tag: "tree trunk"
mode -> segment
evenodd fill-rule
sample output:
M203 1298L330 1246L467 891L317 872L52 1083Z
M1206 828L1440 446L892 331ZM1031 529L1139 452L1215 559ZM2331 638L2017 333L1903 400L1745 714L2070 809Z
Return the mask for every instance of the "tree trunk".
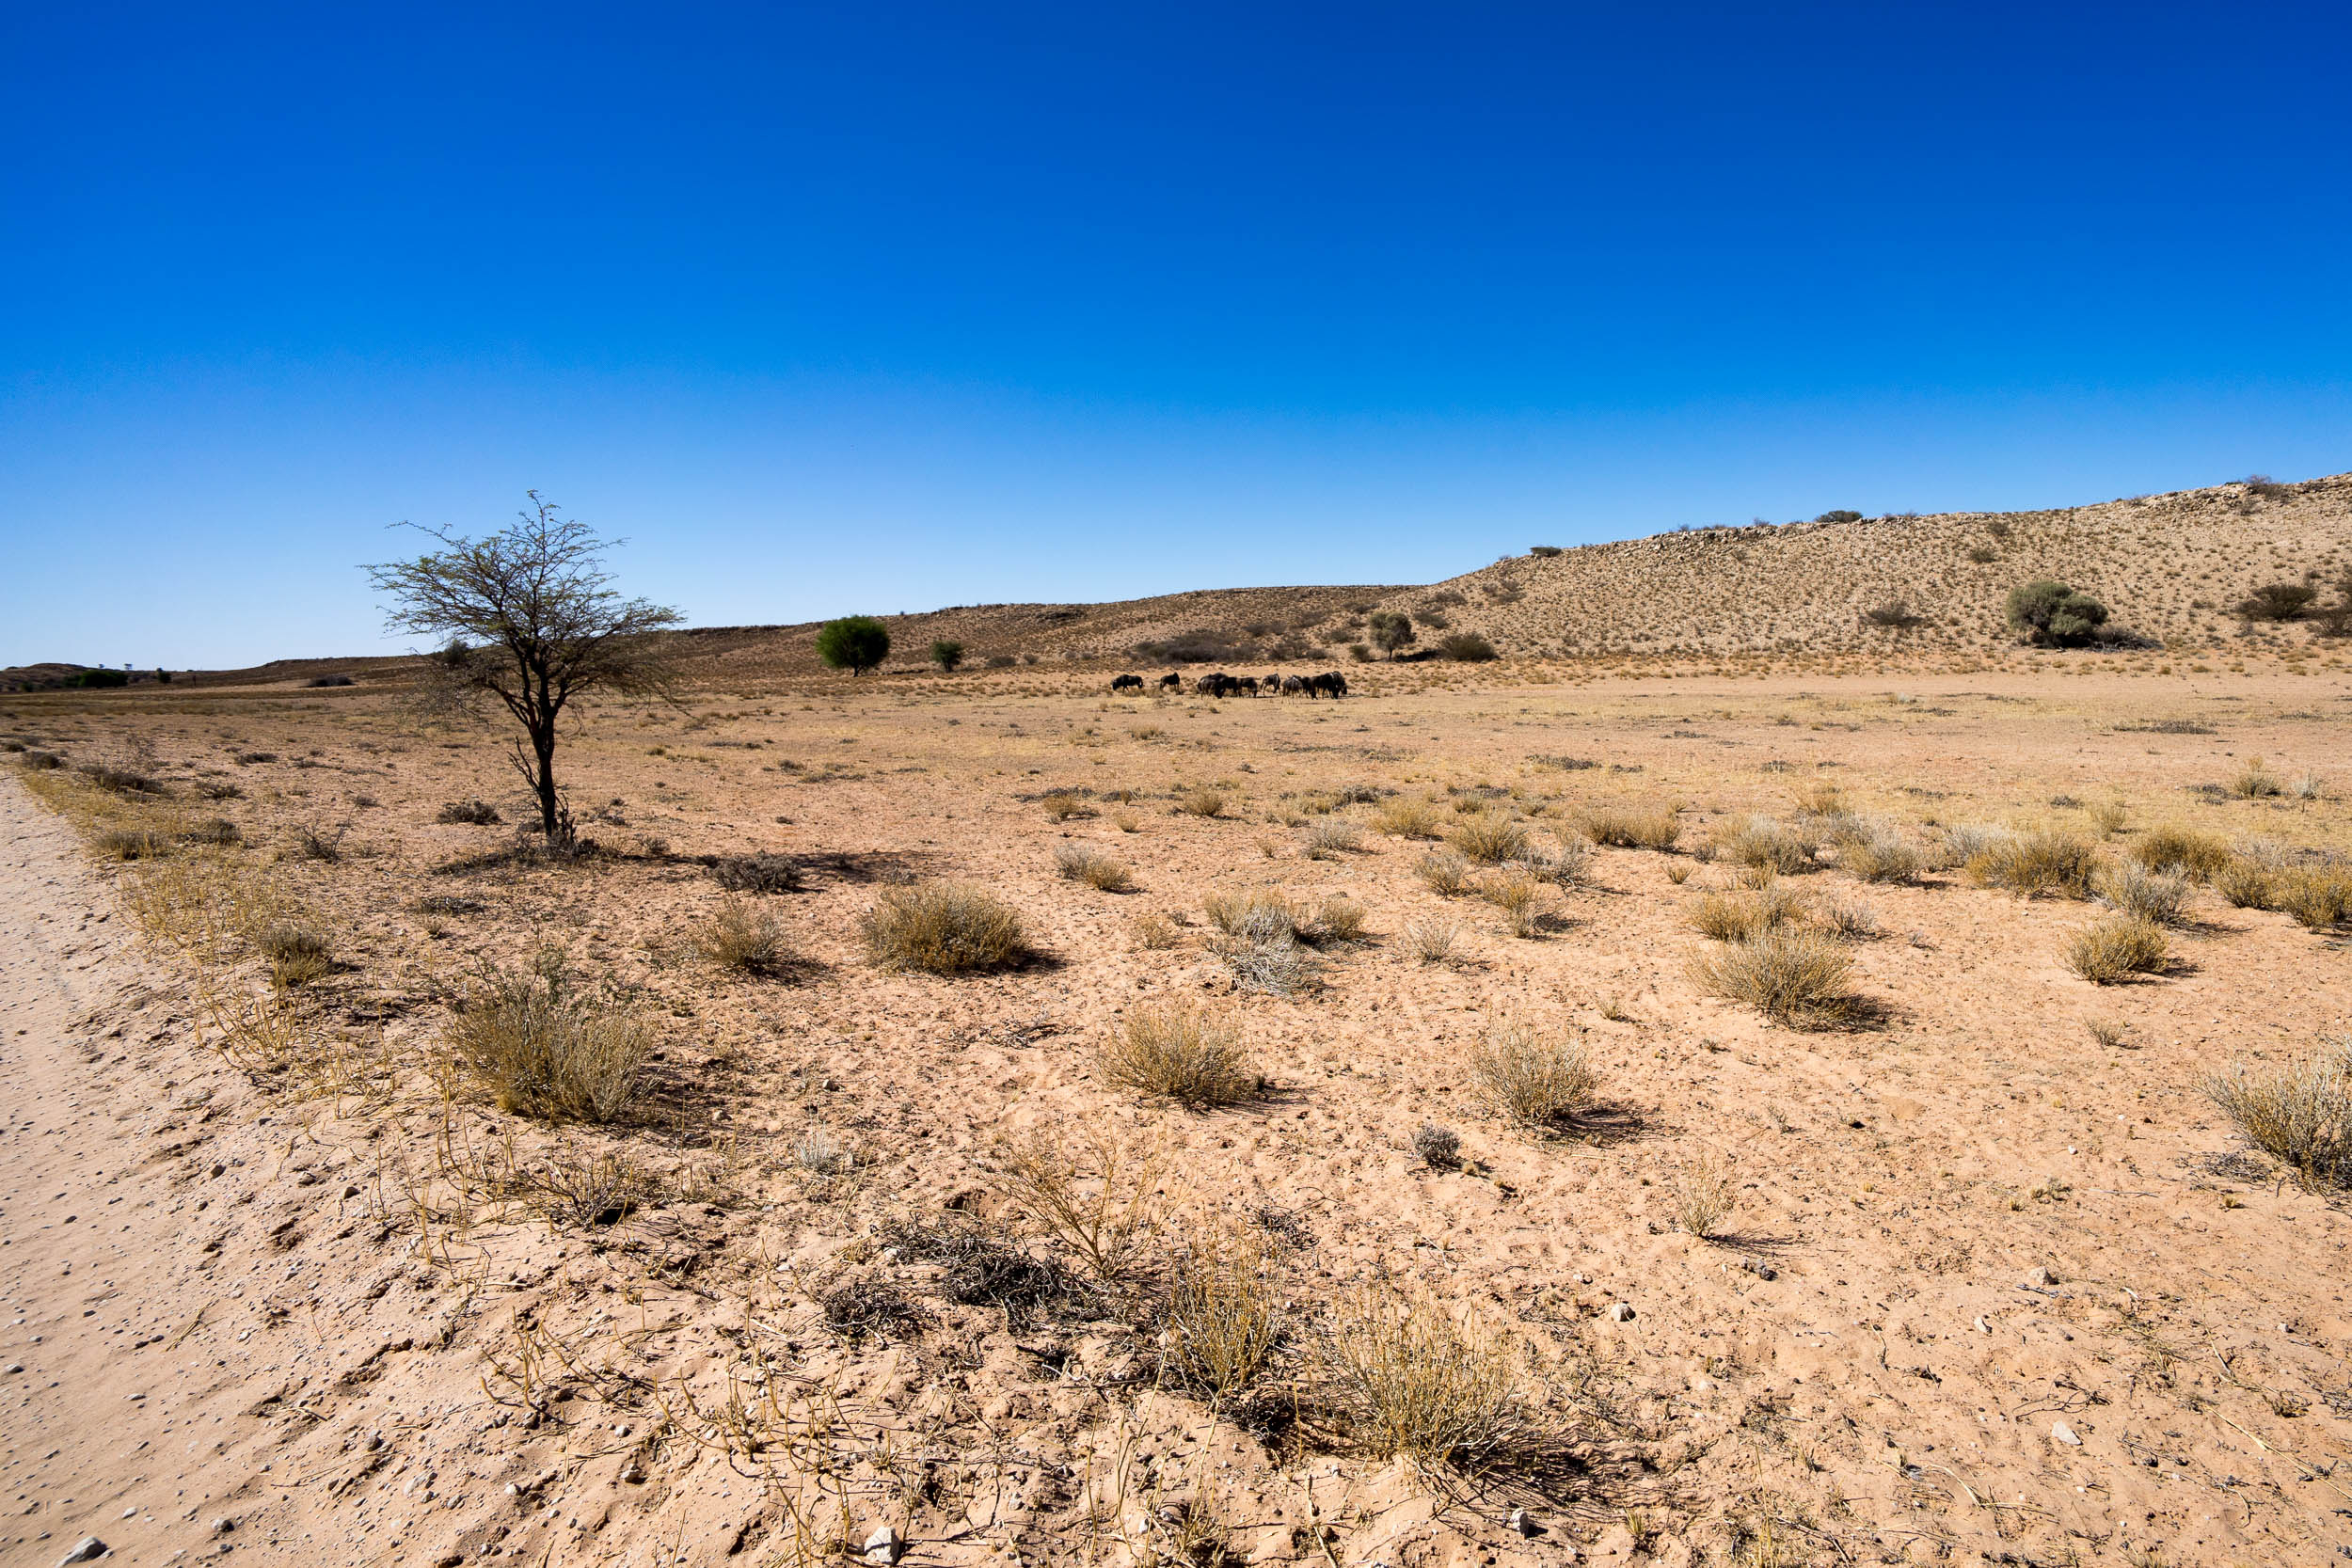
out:
M535 758L535 776L533 782L542 816L543 833L552 842L558 832L558 800L553 771L555 738L553 726L550 722L543 729L534 726L531 736Z

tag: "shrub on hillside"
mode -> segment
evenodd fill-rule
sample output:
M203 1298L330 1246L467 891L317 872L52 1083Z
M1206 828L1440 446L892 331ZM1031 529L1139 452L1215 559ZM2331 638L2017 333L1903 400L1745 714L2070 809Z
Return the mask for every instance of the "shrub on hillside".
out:
M817 633L816 649L824 665L834 670L848 669L855 676L878 668L889 655L892 641L888 630L880 620L870 616L854 615L825 622Z
M2054 579L2039 579L2012 588L2006 602L2006 615L2010 626L2039 646L2072 647L2088 644L2108 619L2108 610L2099 601Z
M1438 645L1439 651L1447 659L1458 662L1478 662L1492 661L1501 657L1486 638L1473 632L1457 632L1445 637Z

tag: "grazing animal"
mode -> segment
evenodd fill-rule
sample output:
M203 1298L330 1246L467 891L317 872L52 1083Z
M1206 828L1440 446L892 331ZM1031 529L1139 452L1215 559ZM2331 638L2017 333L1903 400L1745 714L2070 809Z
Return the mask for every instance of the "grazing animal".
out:
M1344 697L1347 688L1343 676L1337 672L1327 672L1309 677L1307 684L1311 697L1320 693L1327 694L1335 700Z
M1259 678L1252 676L1243 676L1232 683L1233 689L1254 698L1258 693L1260 687Z
M1115 677L1111 684L1111 689L1114 692L1131 689L1140 690L1145 684L1140 674L1123 673Z
M1216 672L1201 677L1196 682L1195 689L1197 692L1214 697L1226 697L1241 689L1241 683L1235 678L1222 672Z
M1159 678L1158 686L1163 690L1181 689L1182 678L1180 673L1172 672Z
M1281 693L1286 696L1306 693L1311 697L1313 694L1305 679L1295 674L1283 676L1280 685Z

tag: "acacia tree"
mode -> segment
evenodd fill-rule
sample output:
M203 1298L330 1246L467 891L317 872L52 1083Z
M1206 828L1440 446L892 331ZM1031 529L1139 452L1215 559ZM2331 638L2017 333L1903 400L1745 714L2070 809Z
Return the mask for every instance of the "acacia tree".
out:
M538 799L542 830L552 843L568 844L574 832L559 795L554 761L560 721L571 700L594 689L623 693L667 692L671 672L664 653L651 634L678 624L680 613L643 599L624 599L611 588L601 555L623 542L600 538L583 523L564 517L534 490L516 524L478 541L409 523L445 547L407 561L364 566L375 590L387 596L386 628L429 638L441 648L428 662L427 697L470 708L486 695L503 707L523 732L511 740L510 759Z
M1368 618L1367 626L1371 641L1393 659L1400 651L1415 642L1417 634L1411 614L1402 611L1375 611Z

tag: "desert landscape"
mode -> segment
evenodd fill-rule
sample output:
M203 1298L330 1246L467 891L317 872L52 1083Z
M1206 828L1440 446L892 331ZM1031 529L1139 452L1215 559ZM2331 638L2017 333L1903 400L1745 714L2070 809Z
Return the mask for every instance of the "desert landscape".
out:
M1104 606L994 606L885 619L896 652L863 677L824 669L811 626L664 632L675 687L588 700L564 719L564 839L546 836L500 721L421 705L429 660L322 658L79 690L67 665L8 671L5 973L5 1561L613 1564L981 1563L2320 1563L2352 1551L2352 1315L2344 1307L2352 1150L2350 643L2323 617L2352 547L2352 475L1999 516L1842 518L1534 553L1424 588L1245 589ZM2029 646L2003 618L2004 594L2045 576L2099 596L2112 628L2080 647ZM1204 696L1212 670L1346 676L1345 698ZM1416 628L1390 657L1362 640L1398 611Z

